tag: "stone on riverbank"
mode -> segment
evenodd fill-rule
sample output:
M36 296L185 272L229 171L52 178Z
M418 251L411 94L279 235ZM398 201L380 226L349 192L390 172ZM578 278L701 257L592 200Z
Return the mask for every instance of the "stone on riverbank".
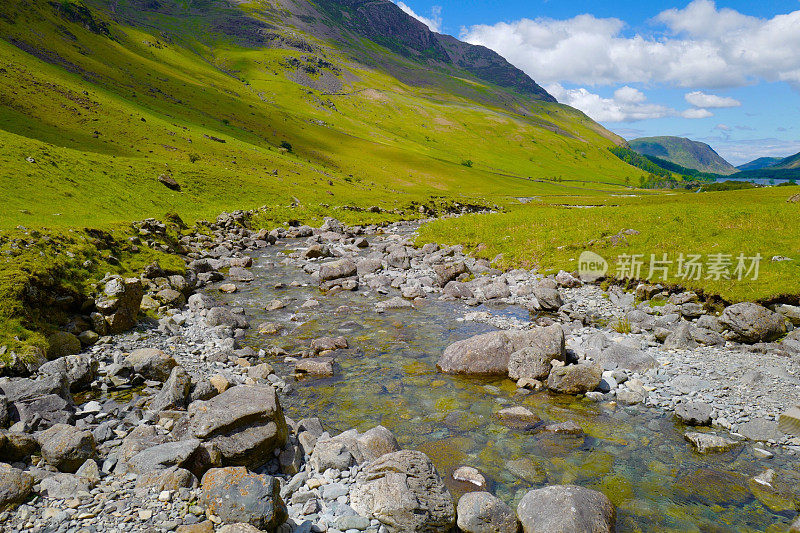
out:
M557 329L542 328L534 330L517 330L492 332L472 337L452 344L447 347L437 363L437 368L444 373L493 376L503 376L508 375L510 358L513 353L531 346L538 346L543 354L558 351L560 337ZM518 359L516 368L523 370L528 362L528 356L523 354Z
M553 391L566 394L584 394L595 390L598 386L602 378L602 369L598 364L582 363L583 364L570 365L559 367L554 367L551 371L548 377L547 384L548 388Z
M128 362L132 365L136 373L139 373L147 379L164 382L169 379L172 369L178 365L173 357L158 349L143 348L133 351L127 358Z
M456 513L452 498L435 468L428 457L420 451L402 450L385 455L367 466L356 478L356 483L351 492L351 505L360 515L377 519L383 523L391 533L400 532L432 532L447 531L455 525Z
M786 332L786 326L784 317L757 304L749 302L744 302L727 307L720 318L720 322L731 331L732 339L741 342L751 344L759 342L770 342L775 340Z
M39 433L36 437L41 449L42 456L46 462L60 471L71 473L77 471L86 460L94 456L95 452L95 441L92 433L88 431L79 429L74 426L63 424L57 424Z
M684 436L685 440L691 443L697 452L701 454L718 453L728 452L740 444L739 442L728 438L707 433L687 432Z
M552 367L551 362L555 360L565 362L565 336L561 325L556 324L535 330L530 336L530 345L512 353L509 358L508 365L508 376L513 380L525 379L546 380Z
M33 477L28 473L12 467L8 464L0 463L0 512L13 507L25 501L28 497L33 489L34 481Z
M519 528L518 520L513 510L500 499L487 492L472 492L464 495L459 499L457 509L457 524L459 529L465 533L516 533Z
M213 443L221 453L223 465L259 467L271 458L274 450L282 448L287 441L288 433L286 422L275 391L271 386L253 385L240 385L229 389L208 401L196 401L189 405L189 430L197 438Z
M224 522L229 524L246 523L260 530L272 531L286 521L288 517L287 509L280 495L280 485L277 479L270 476L253 474L243 467L228 467L209 470L202 478L200 502L205 508Z
M615 530L616 510L608 498L600 492L572 485L559 485L546 487L528 492L518 504L517 515L521 523L524 533L610 533Z

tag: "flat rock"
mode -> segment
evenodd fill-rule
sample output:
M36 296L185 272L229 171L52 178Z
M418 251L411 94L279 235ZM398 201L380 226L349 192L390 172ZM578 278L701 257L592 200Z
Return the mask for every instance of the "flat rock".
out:
M732 332L734 340L746 343L769 342L774 341L786 333L785 317L757 304L749 302L743 302L727 307L720 318L720 322Z
M685 440L692 444L692 445L697 452L702 454L717 453L723 453L731 450L740 444L739 441L734 440L724 437L707 433L688 432L684 434Z
M243 467L228 467L209 470L202 478L200 502L205 508L228 524L246 523L260 530L272 531L288 519L288 511L280 495L280 485L277 479L271 476L254 474Z
M569 365L562 367L554 367L551 371L547 381L547 385L550 390L566 394L584 394L587 392L594 391L600 383L602 376L602 369L598 364L581 363L583 364Z
M675 414L684 424L692 426L706 426L711 424L712 407L708 404L697 402L682 402L675 407Z

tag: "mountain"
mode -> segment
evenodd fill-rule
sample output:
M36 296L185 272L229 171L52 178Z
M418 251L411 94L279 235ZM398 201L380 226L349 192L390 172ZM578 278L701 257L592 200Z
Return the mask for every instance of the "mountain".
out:
M629 141L630 148L642 155L655 157L675 163L684 167L705 172L727 175L736 173L737 169L721 157L707 144L680 137L673 137L664 136L640 138Z
M771 168L780 169L800 169L800 153L794 155L781 160L774 164Z
M738 170L743 171L757 170L772 167L783 160L781 158L771 157L762 157L742 165L736 167Z
M405 213L414 204L438 198L473 202L500 202L518 196L594 189L638 181L642 172L620 161L607 149L625 142L576 109L558 103L537 84L494 52L437 34L386 0L264 0L257 2L206 0L6 0L0 3L0 147L0 228L27 225L64 226L113 223L172 212L191 220L213 216L221 210L271 205L277 221L373 207Z

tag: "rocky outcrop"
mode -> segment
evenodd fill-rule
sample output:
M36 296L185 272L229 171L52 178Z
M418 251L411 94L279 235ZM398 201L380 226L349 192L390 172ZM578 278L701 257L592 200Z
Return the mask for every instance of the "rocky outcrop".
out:
M727 307L720 318L720 322L730 331L730 335L733 340L746 343L767 342L773 341L786 333L785 317L754 303L744 302Z
M131 329L136 325L144 291L141 280L137 278L124 278L117 276L112 276L105 284L103 294L96 300L95 304L98 311L104 318L106 331L101 333L114 334L121 333Z
M609 499L600 492L572 485L556 485L528 492L518 504L517 514L524 533L542 533L546 532L571 533L611 533L615 531L616 511Z
M565 362L565 339L564 332L561 326L557 324L552 326L538 329L530 337L530 345L514 352L510 356L508 363L508 375L512 380L529 379L545 380L551 369L553 360Z
M429 458L423 452L404 450L385 455L367 466L357 477L356 484L351 493L351 505L360 515L377 519L385 525L390 532L414 532L435 533L448 531L455 525L456 515L452 497Z
M191 403L188 409L189 419L189 430L196 438L213 443L222 455L223 465L257 467L263 465L272 455L274 450L282 448L286 443L288 432L286 422L275 391L272 387L257 385L240 385L229 389L208 401L196 401Z

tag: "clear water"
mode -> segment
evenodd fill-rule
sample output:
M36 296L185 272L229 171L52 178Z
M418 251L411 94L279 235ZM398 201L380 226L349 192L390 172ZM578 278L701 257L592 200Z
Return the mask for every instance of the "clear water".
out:
M294 354L307 347L312 337L345 335L352 349L338 353L335 377L327 379L303 379L282 402L287 415L295 419L316 415L334 432L355 428L363 431L381 423L394 432L402 446L427 452L457 498L466 488L451 479L452 470L466 464L480 469L491 482L491 491L513 506L528 490L550 484L572 483L603 491L618 508L618 531L785 531L800 500L800 474L797 457L778 452L771 460L755 459L750 443L724 455L700 456L683 440L683 428L667 413L643 407L622 407L547 393L520 395L511 381L456 377L437 373L435 364L443 349L452 342L492 329L486 325L455 320L467 310L461 304L430 299L418 309L376 313L375 302L384 297L366 289L324 296L300 268L280 264L287 251L273 248L256 257L257 280L229 296L210 289L215 298L246 308L253 326L245 342L257 349L276 345ZM501 407L523 404L547 422L574 421L584 429L585 436L557 435L537 429L513 429L500 423L495 414ZM762 488L747 480L771 467L776 472L773 489ZM257 333L260 322L282 323L286 328L275 337ZM284 376L293 368L281 358L266 359ZM526 316L526 311L513 307L488 309L492 312ZM278 298L288 305L279 311L264 311L266 304ZM301 305L313 297L321 306L302 310ZM290 287L292 280L309 286Z

